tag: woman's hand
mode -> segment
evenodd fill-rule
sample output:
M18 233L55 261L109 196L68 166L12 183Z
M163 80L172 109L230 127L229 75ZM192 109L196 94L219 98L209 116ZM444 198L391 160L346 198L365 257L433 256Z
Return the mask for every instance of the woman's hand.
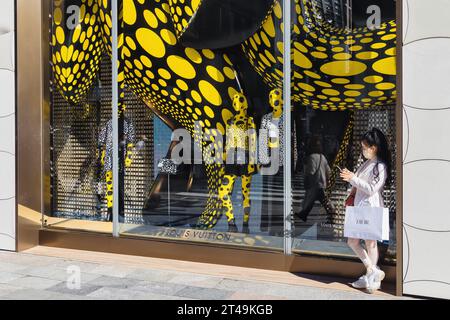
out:
M344 181L349 182L355 175L354 173L345 168L341 171L340 176Z

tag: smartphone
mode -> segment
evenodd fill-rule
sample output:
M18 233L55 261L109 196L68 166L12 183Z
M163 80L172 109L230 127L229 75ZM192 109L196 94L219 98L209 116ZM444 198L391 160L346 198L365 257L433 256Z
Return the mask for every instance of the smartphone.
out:
M339 166L336 167L342 172L344 170Z

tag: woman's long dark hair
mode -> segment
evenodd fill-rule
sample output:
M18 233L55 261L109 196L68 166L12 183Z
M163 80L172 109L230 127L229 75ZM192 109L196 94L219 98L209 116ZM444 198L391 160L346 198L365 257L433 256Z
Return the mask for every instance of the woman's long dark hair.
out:
M379 174L378 163L383 162L386 166L386 173L387 177L386 181L386 185L390 185L391 175L391 153L389 148L387 139L383 132L377 128L374 127L369 131L364 134L361 139L361 142L364 142L367 146L371 147L376 146L377 148L377 165L374 166L373 172L377 183L379 179Z

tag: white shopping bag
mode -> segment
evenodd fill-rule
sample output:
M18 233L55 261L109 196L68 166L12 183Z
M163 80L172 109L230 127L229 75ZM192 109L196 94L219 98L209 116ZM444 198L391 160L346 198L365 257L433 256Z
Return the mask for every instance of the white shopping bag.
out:
M344 237L368 240L389 240L389 212L388 208L376 207L357 207L347 206L346 210L344 228Z

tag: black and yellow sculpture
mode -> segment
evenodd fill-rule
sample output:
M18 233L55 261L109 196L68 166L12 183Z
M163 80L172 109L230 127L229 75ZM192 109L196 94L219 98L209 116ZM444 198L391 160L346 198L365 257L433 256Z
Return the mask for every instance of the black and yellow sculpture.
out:
M250 207L251 203L250 198L250 190L252 177L256 172L257 157L256 134L256 126L253 118L247 115L248 106L247 100L243 94L235 94L233 105L238 114L227 121L226 127L225 168L225 173L219 191L219 198L222 202L223 206L223 211L227 218L230 232L238 232L235 220L231 198L235 182L238 177L241 177L244 215L243 224L243 233L249 233L249 229Z
M202 132L211 142L202 142L204 146L210 143L219 151L223 146L217 136L224 135L228 121L239 112L232 107L235 95L240 92L236 68L227 51L214 49L240 44L244 55L270 88L282 88L283 74L282 8L279 1L247 1L229 0L221 2L220 9L212 7L218 0L121 0L119 4L119 114L122 118L126 107L123 103L125 84L135 94L160 118L173 129L184 128L197 138ZM395 21L385 22L380 29L372 31L364 27L353 30L338 29L315 19L311 0L295 0L296 18L293 30L293 104L297 107L310 107L325 110L343 110L389 104L395 100ZM51 58L55 84L59 91L68 102L75 105L80 104L93 85L99 70L101 56L106 52L111 55L111 5L109 0L68 0L54 1L51 45L52 53ZM222 214L223 201L218 195L225 182L225 165L218 163L205 165L208 178L209 197L204 211L198 221L199 227L213 228ZM211 21L210 32L202 33L201 29L201 21ZM207 18L208 12L213 12L212 17L220 14L225 20ZM199 133L194 123L199 123L203 130ZM221 25L226 32L218 35ZM226 29L225 23L235 22Z
M333 27L323 20L319 21L315 16L311 0L295 0L295 22L293 27L292 94L292 98L296 105L331 111L372 107L394 103L396 98L396 25L394 20L382 23L379 28L372 31L365 27L350 29ZM242 50L258 73L271 88L282 87L283 77L283 30L280 26L283 22L283 12L279 1L275 1L274 8L263 24L261 29L242 44Z

